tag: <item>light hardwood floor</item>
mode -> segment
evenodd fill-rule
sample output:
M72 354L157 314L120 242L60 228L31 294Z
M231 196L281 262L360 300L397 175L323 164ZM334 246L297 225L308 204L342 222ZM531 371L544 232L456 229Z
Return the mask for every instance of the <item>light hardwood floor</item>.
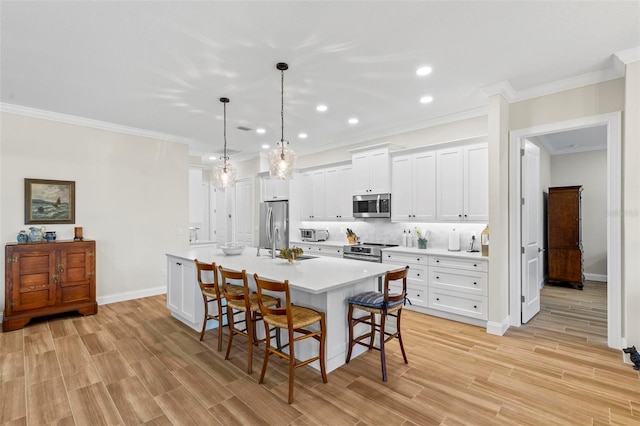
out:
M583 291L558 287L544 287L541 312L525 327L510 329L504 337L488 335L484 329L407 311L403 315L403 331L409 364L403 364L396 341L388 345L389 382L381 382L378 352L366 353L330 374L328 384L323 384L318 372L307 367L297 370L294 405L287 405L287 366L272 356L264 385L257 384L264 351L256 350L253 375L246 375L245 343L235 338L230 361L224 361L224 352L216 352L216 331L208 331L202 344L197 334L169 316L164 295L101 306L97 315L87 317L71 316L32 323L21 330L0 334L0 425L109 425L113 424L186 425L240 424L299 425L556 425L640 424L640 375L622 360L621 352L606 347L606 285L588 282Z

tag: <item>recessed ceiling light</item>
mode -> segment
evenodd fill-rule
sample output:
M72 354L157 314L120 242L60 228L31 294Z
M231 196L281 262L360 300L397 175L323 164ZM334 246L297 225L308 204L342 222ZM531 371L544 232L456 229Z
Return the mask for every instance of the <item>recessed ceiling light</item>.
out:
M268 144L263 144L262 147L264 149L269 149L270 145Z
M305 133L301 133L297 136L302 139L306 139L307 138L307 134Z
M350 118L348 121L349 124L356 124L360 121L356 118Z
M316 108L317 111L319 112L323 112L327 111L328 107L325 105L318 105Z
M419 76L424 76L429 74L432 72L432 68L428 66L423 67L419 68L416 70L416 74Z
M421 98L420 97L420 102L424 104L431 103L433 101L433 97L431 96L425 96Z
M263 128L257 128L256 131L259 134L263 134L267 131Z

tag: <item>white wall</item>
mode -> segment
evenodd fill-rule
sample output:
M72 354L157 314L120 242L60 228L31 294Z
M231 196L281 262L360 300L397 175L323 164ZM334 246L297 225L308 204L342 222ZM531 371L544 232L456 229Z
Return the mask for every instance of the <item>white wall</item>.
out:
M582 238L584 253L584 274L590 274L607 275L607 222L606 218L607 202L607 154L606 150L588 152L562 155L551 156L551 186L567 186L582 185L583 189L582 196Z
M97 298L101 302L161 292L166 288L166 278L161 275L166 268L165 253L188 248L188 158L186 145L2 112L0 135L0 211L0 234L3 243L14 242L18 231L27 227L24 223L24 178L37 178L76 181L76 225L49 225L46 229L57 231L58 239L73 239L73 226L83 226L85 238L97 241ZM1 293L0 305L4 306L4 292ZM0 270L4 277L4 261Z

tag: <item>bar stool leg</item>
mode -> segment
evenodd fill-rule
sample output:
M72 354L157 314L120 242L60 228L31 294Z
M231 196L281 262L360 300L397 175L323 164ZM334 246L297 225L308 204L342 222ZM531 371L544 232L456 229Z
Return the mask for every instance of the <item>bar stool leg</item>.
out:
M403 344L402 336L401 331L401 315L402 309L401 309L397 311L397 335L399 342L401 350L405 364L408 364L408 362Z
M325 362L325 355L326 333L326 325L325 314L323 311L321 314L320 329L321 327L320 344L319 350L320 352L320 366L322 378L324 383L328 382L326 371Z
M252 373L252 365L253 347L256 341L255 332L254 321L255 321L254 317L254 313L250 312L245 312L245 317L247 329L248 341L248 362L247 373L250 374Z
M288 403L291 404L293 403L295 365L295 345L293 344L294 340L294 333L292 328L288 330L290 344L289 347L289 388Z
M348 314L349 330L349 346L346 361L347 365L349 362L352 354L352 350L354 345L354 338L353 336L354 332L353 327L354 329L353 314L354 307L350 302L349 304Z
M232 342L234 334L235 324L232 308L228 307L227 308L227 316L229 332L229 337L226 354L225 356L225 360L229 360L230 351L232 346Z
M379 347L380 345L381 361L382 372L383 382L387 382L386 360L385 351L385 332L386 312L383 311L380 316L381 317L380 332L380 342Z
M374 348L375 334L376 329L375 328L376 324L375 319L375 315L374 313L370 313L370 320L371 328L370 333L371 337L370 338L370 342L368 350L370 351Z
M204 318L203 325L199 340L202 341L204 336L206 327L208 320L208 302L205 297L204 310Z
M261 374L259 381L260 384L264 383L263 382L267 367L270 353L270 339L266 339L266 343L265 352ZM269 334L269 328L268 324L264 321L265 329L265 333ZM278 333L280 329L278 328Z

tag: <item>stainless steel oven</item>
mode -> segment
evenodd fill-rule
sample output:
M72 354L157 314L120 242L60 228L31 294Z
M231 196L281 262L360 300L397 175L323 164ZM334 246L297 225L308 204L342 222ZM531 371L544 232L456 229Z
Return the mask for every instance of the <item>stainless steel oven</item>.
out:
M357 195L353 196L353 216L357 218L391 218L391 194L387 193L385 194L377 194Z
M364 244L350 245L343 246L343 258L348 259L372 262L381 263L382 261L382 248L391 247L395 247L396 245L381 244L373 243L362 243Z

